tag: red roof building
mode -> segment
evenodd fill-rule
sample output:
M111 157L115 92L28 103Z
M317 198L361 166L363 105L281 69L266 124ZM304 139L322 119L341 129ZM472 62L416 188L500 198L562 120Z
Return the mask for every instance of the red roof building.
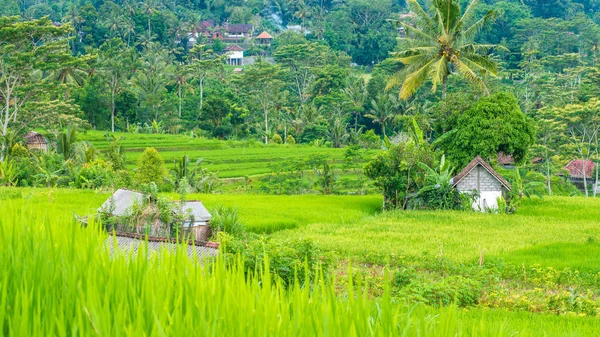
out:
M573 160L567 164L564 168L565 170L569 171L570 177L574 179L584 179L584 170L586 179L592 179L594 175L595 164L590 160Z

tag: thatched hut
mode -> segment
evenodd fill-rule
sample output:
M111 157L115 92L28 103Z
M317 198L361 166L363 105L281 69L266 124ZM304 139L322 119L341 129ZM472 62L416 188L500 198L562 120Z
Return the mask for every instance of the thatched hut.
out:
M25 135L26 145L29 151L30 150L35 150L47 152L48 150L48 142L44 136L39 133L32 131Z

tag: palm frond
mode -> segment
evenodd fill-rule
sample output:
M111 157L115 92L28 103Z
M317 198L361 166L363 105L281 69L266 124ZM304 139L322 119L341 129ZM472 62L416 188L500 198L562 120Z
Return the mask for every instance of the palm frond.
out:
M415 13L421 22L423 22L427 30L434 32L434 28L435 26L429 16L418 2L417 0L407 0L408 7Z
M475 7L479 4L479 0L472 0L467 7L460 20L464 26L465 25L466 25L471 17L474 13L474 11Z
M443 84L448 72L447 63L447 61L445 57L440 57L433 68L432 67L433 73L431 74L432 80L432 85L433 83L432 91L434 92L436 91L439 84Z
M401 89L399 95L400 99L406 99L413 95L416 92L417 88L425 82L427 78L427 74L429 73L429 69L431 65L438 61L438 58L434 58L429 62L416 71L411 73L406 77L404 81Z
M400 23L405 29L407 34L410 32L412 32L416 34L418 36L425 39L434 41L436 40L435 36L428 34L425 32L417 28L412 26L405 23Z
M466 63L472 68L475 68L486 74L489 74L493 76L498 76L498 65L489 58L489 56L484 56L476 54L462 54L462 60Z
M470 40L474 38L488 22L495 20L498 12L494 10L490 10L480 19L463 31L459 38L462 40Z

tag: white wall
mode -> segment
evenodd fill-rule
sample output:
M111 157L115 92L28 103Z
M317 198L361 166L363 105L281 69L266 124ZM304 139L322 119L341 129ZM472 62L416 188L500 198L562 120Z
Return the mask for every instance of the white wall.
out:
M498 199L502 197L502 191L481 191L478 199L474 201L473 206L474 210L479 211L485 211L488 209L498 209Z

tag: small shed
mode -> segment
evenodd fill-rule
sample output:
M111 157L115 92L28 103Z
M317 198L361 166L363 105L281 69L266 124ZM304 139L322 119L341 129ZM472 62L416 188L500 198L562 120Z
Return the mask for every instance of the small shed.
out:
M180 211L185 214L189 214L192 218L184 221L183 228L185 232L191 232L194 234L195 240L200 240L205 241L212 235L211 230L209 224L210 218L211 220L211 215L205 207L200 201L190 201L183 204L183 209Z
M483 211L490 209L498 209L498 199L505 196L511 189L510 184L485 161L479 156L469 163L461 172L452 179L452 185L461 192L471 192L475 191L479 193L479 198L473 204L473 209Z
M39 133L32 131L28 133L24 136L24 137L26 141L26 147L30 150L35 150L47 152L48 150L48 142L44 136Z
M256 37L256 39L259 43L260 44L266 45L270 45L273 39L273 38L270 34L265 31L264 31Z
M233 44L226 48L225 51L228 55L227 60L227 64L236 66L240 66L244 64L244 49L237 45L238 44Z
M183 232L192 234L193 240L203 241L207 241L211 234L209 223L211 215L205 207L200 201L188 201L181 206L177 202L172 210L173 214L182 214L189 215L188 220L184 221L183 228ZM104 212L110 215L119 217L128 215L134 205L143 205L144 195L141 193L125 189L118 189L110 198L106 200L97 212ZM119 231L126 231L120 226L116 226ZM160 231L152 234L161 236Z

